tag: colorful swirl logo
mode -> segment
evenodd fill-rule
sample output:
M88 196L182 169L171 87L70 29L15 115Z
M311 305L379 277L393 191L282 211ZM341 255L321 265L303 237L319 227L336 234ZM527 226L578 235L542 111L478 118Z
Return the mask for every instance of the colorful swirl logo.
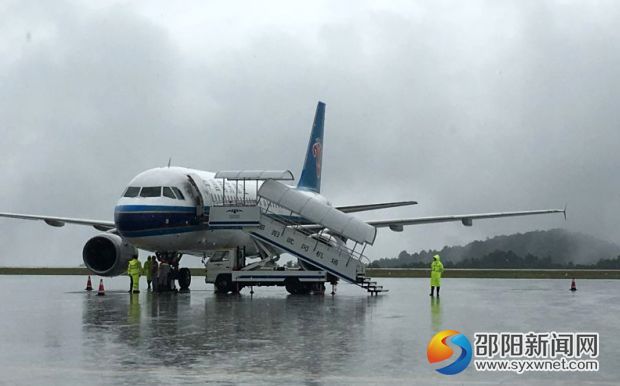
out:
M447 375L453 375L462 372L468 366L471 361L472 355L472 347L467 337L459 332L454 330L443 330L434 335L430 341L427 348L427 357L430 364L444 361L452 357L454 351L445 343L449 339L455 345L461 347L461 354L455 361L444 367L435 370L438 372Z

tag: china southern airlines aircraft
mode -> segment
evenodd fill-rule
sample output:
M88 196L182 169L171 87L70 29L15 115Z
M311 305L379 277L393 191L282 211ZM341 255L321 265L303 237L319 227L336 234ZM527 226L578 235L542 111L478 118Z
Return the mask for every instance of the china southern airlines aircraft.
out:
M133 178L115 207L114 221L110 221L9 213L0 213L0 217L40 220L57 227L72 224L91 226L102 232L86 242L83 251L83 261L91 271L101 276L116 276L125 272L130 258L140 249L153 252L163 261L168 261L178 275L181 288L189 286L188 269L178 267L181 256L185 254L203 257L232 248L243 248L245 255L263 257L267 254L278 255L284 252L293 253L284 243L271 242L267 236L241 229L244 224L220 228L209 222L209 213L215 213L216 208L241 202L253 202L262 208L295 217L295 225L319 232L308 237L322 238L323 232L334 234L341 244L351 240L373 244L377 228L387 227L394 231L402 231L404 226L409 225L455 221L471 226L473 220L491 218L565 212L560 209L459 215L371 221L363 222L346 214L350 213L417 204L413 201L334 207L320 194L321 182L325 104L319 101L301 175L295 188L271 180L293 179L290 172L261 171L221 172L215 173L179 167L156 168L145 171ZM358 230L369 228L371 236L356 237L360 232L334 230L335 221L318 223L316 219L310 221L302 216L293 216L293 208L268 202L260 192L264 187L292 190L294 195L312 202L315 208L331 210L332 218L344 219L345 228L354 223ZM319 260L305 259L298 253L301 263L307 263L350 281L356 280L343 271L344 262L339 265L335 255L332 266ZM251 182L233 177L245 174ZM296 241L289 237L288 242L292 244Z

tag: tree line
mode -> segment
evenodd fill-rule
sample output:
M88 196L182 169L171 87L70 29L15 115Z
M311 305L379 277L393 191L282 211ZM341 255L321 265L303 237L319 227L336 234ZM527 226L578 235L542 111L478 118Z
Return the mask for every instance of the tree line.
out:
M396 258L385 258L373 261L369 266L376 268L408 268L429 267L433 255L439 254L445 267L462 268L498 268L519 269L534 268L557 269L620 269L620 246L614 243L598 239L590 235L559 229L554 229L543 231L534 231L509 235L498 236L484 240L475 241L463 246L446 246L439 250L423 250L418 252L410 253L402 250Z
M521 269L534 269L538 268L543 269L620 269L620 256L608 259L600 259L596 263L588 264L575 264L572 262L554 262L551 257L540 257L529 254L523 257L519 256L511 251L505 251L497 250L479 258L467 258L458 262L453 262L449 260L443 261L445 268L470 268ZM382 259L371 262L369 268L428 268L430 264L431 258L399 264L385 264L386 259Z

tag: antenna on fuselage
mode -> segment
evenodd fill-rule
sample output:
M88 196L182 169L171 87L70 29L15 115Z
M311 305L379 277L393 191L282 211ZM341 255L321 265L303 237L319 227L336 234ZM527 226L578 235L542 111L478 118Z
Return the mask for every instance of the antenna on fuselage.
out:
M167 167L170 168L171 164L171 159L173 158L170 157L168 162Z

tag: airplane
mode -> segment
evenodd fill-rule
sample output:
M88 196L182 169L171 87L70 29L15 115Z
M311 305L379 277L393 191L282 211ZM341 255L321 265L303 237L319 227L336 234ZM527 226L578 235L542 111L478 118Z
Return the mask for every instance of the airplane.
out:
M232 248L241 248L250 256L279 255L286 251L280 247L259 242L250 234L239 229L215 229L209 222L209 214L215 206L242 201L254 202L263 207L270 204L259 198L260 188L271 178L293 180L291 171L227 171L217 173L169 165L144 171L133 178L116 204L113 221L12 213L0 213L0 217L34 220L41 220L51 226L61 227L67 224L91 226L102 232L87 241L83 249L83 261L88 269L99 276L117 276L126 272L129 259L138 254L138 249L155 253L159 260L171 265L181 288L188 288L191 280L189 269L178 267L183 254L205 258L221 250ZM413 205L415 201L386 202L374 204L334 206L321 193L322 162L325 113L326 103L318 102L300 178L296 186L286 186L321 204L345 214ZM473 220L554 213L567 213L567 208L409 218L369 221L364 222L374 228L386 228L398 232L403 231L404 226L444 222L460 222L466 226L472 226ZM296 224L314 231L328 231L325 226L307 221L297 215ZM244 174L257 180L249 185L245 179L223 178ZM337 239L345 243L348 237L335 233ZM312 264L300 260L301 265L312 270ZM286 208L279 208L274 205L276 211L287 212ZM241 180L243 185L241 192L238 184Z

